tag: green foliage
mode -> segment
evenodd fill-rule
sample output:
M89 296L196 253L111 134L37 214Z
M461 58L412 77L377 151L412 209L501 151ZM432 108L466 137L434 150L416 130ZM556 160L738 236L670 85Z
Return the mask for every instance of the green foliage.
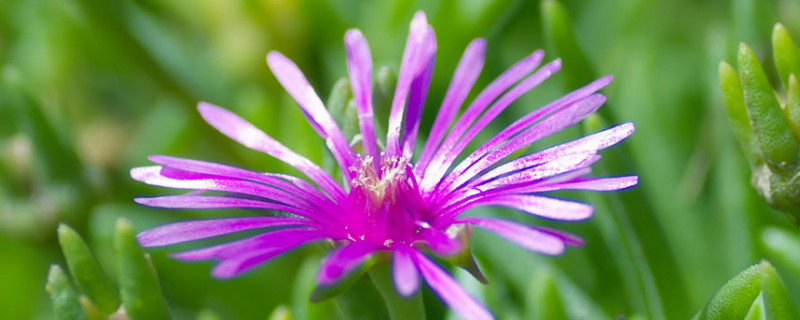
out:
M128 221L121 219L117 221L114 242L119 271L120 296L127 315L133 320L148 320L171 319L167 305L161 293L161 289L151 260L148 255L144 254L136 241L135 232Z
M786 29L777 23L773 31L773 52L776 68L786 90L786 98L779 102L766 74L757 59L754 52L744 43L740 43L738 55L738 79L732 68L724 62L720 63L719 74L724 102L733 131L748 159L752 169L753 185L769 204L787 214L796 224L800 218L800 184L797 179L800 174L798 159L800 147L800 114L798 99L800 92L794 72L800 64L800 52L790 38Z
M694 317L699 320L732 319L800 319L796 309L793 305L784 284L771 264L766 261L762 261L758 264L749 268L738 275L725 284L709 302L702 311Z
M81 297L69 283L60 266L52 265L46 288L50 294L56 319L101 319L122 317L126 319L172 319L160 288L156 274L149 256L143 253L136 240L134 232L129 222L119 219L114 234L114 243L118 273L119 293L107 277L85 242L74 230L63 224L58 228L58 238L68 265L78 288L82 293Z

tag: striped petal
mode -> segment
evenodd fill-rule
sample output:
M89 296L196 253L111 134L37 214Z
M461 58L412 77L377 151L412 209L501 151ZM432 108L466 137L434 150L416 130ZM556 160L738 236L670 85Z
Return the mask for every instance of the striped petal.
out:
M420 273L431 288L442 299L444 303L461 317L470 320L479 320L494 319L490 312L473 297L462 288L457 282L438 266L418 251L412 250L412 257Z
M169 224L161 226L141 232L137 235L137 239L142 246L147 247L152 247L163 246L219 236L249 230L264 228L291 226L304 226L308 225L309 221L304 219L284 217L245 217L239 218L213 219L186 221Z

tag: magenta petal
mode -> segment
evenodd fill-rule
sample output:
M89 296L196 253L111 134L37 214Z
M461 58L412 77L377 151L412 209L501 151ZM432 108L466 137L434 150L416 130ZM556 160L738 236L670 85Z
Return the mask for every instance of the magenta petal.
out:
M273 232L272 234L265 234L249 245L231 246L218 251L216 255L219 262L212 270L212 276L223 279L234 277L242 273L250 270L281 254L300 246L323 238L319 233L302 230L295 230L290 229Z
M199 103L198 109L205 120L211 125L222 133L249 148L266 153L296 168L305 174L338 202L344 200L345 196L342 187L337 184L335 180L318 166L306 158L299 155L273 139L253 125L227 110L207 103Z
M422 186L426 190L433 186L446 172L446 170L455 159L456 155L451 151L462 135L488 105L508 88L537 67L541 61L544 53L540 49L536 51L507 70L484 89L472 102L453 127L436 153L430 164L425 164Z
M543 232L535 228L512 222L503 220L480 218L463 218L459 221L465 222L480 228L491 231L524 248L532 251L550 255L558 255L563 253L565 248L565 243L561 237L554 235L550 232Z
M227 259L237 259L252 254L261 254L265 252L280 251L282 252L303 243L314 240L324 238L324 234L317 230L305 228L291 228L268 232L240 240L203 248L180 252L172 255L174 258L187 261L192 261L212 259L216 259L221 261Z
M449 307L457 313L460 317L470 320L477 320L494 319L490 312L473 297L468 293L451 277L433 262L417 251L412 250L412 257L419 270L426 282L437 294L445 303Z
M304 197L329 206L335 205L328 198L317 189L303 180L286 175L265 173L260 173L222 164L191 159L186 159L167 156L154 155L147 158L156 163L165 166L187 171L218 176L224 178L232 178L257 182L266 184Z
M431 228L425 228L420 232L419 237L431 251L440 256L450 256L459 252L463 247L460 239L451 237L447 233Z
M557 220L575 221L587 219L593 214L593 207L589 205L578 202L569 201L539 196L529 195L505 195L487 199L480 202L485 205L497 205L504 206L520 210L541 217Z
M432 55L424 70L424 71L413 80L409 94L407 104L407 111L404 125L402 141L402 149L404 157L408 159L412 158L415 143L418 132L425 100L432 75L434 63L434 57ZM433 34L432 28L430 33Z
M457 67L428 138L415 168L416 175L421 175L424 171L438 147L447 129L466 97L480 73L483 67L486 44L485 39L474 39L466 49Z
M418 77L424 71L435 52L436 48L435 40L432 32L432 28L428 25L426 16L422 11L418 11L415 15L411 23L408 37L403 55L396 88L389 119L387 134L386 156L391 158L399 155L402 150L400 150L400 136L405 109L406 101L414 79Z
M638 176L623 176L621 177L599 178L578 178L566 181L553 183L544 183L539 185L535 185L517 190L521 193L544 192L560 190L577 190L600 191L610 191L621 190L636 185L638 182Z
M377 245L363 241L349 243L342 247L338 248L329 255L322 263L316 280L322 285L329 285L335 283L344 275L348 273L365 261L367 257L378 249Z
M281 204L249 199L221 196L203 196L192 194L183 195L135 198L134 201L139 204L152 207L175 209L208 209L231 208L254 209L273 210L286 212L308 218L317 225L331 225L336 222L331 220L328 216L321 215L293 207Z
M392 260L393 280L396 289L401 296L407 297L412 295L419 289L419 275L413 262L411 255L408 251L417 250L412 248L403 246L399 246L393 251Z
M281 84L294 98L300 106L309 123L313 126L321 137L326 140L326 144L337 161L342 172L348 179L352 178L349 168L353 166L355 156L349 144L338 126L326 109L323 103L297 66L290 60L281 54L273 51L268 54L267 63Z
M373 163L377 170L379 163L377 160L379 156L378 152L374 127L374 118L372 102L372 62L369 48L366 41L360 31L351 28L345 35L345 43L347 51L347 66L354 98L356 104L363 145L366 156L370 156L374 159Z
M245 218L231 218L187 221L174 223L161 226L144 231L137 235L137 239L142 246L147 247L163 246L195 240L202 239L254 229L285 226L307 226L310 221L303 219L284 217L247 217Z

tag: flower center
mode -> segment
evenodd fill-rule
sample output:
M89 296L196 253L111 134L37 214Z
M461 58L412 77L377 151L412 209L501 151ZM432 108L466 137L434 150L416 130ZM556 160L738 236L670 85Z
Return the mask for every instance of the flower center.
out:
M403 189L403 184L407 184L407 169L409 162L406 158L400 157L383 160L377 170L372 157L366 156L356 169L357 175L353 182L354 188L362 188L372 203L378 207L389 203L393 203L397 201L399 189Z
M424 220L424 206L411 169L409 160L403 157L382 159L380 164L376 165L373 158L366 156L352 168L356 174L351 184L352 188L350 192L350 218L347 233L350 238L373 241L388 247L395 242L413 241L419 228L418 223Z

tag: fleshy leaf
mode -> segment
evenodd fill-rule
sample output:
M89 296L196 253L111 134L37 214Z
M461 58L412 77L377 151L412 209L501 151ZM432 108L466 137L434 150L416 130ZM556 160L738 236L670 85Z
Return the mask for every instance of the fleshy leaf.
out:
M759 319L757 309L761 308L767 319L800 319L800 318L782 281L770 263L765 260L747 269L732 279L718 291L705 307L695 318L700 320L709 319ZM762 300L762 305L758 306L758 300Z
M798 140L800 140L800 84L794 74L790 74L788 83L786 106L786 113L793 132Z
M784 89L788 89L789 75L792 74L800 74L800 51L792 40L787 31L779 22L774 27L772 35L773 55L776 68L780 76Z
M81 308L78 301L78 297L62 269L57 265L52 265L48 275L48 280L45 288L49 294L54 311L56 320L72 320L87 319Z
M775 269L768 261L762 261L759 265L761 273L762 297L764 301L764 312L767 319L772 319L795 320L800 319L800 316L794 306L787 290Z
M70 270L76 284L88 297L95 306L101 311L107 315L112 313L116 310L120 303L118 295L114 287L85 243L75 230L64 224L58 227L58 239Z
M708 303L697 319L701 320L732 319L743 319L747 314L754 300L759 296L761 287L759 271L759 264L749 268L739 274L722 287Z
M119 268L119 280L122 302L127 314L131 320L150 320L171 319L168 308L161 292L161 288L151 261L142 251L137 242L133 228L127 220L119 219L116 224L114 243L115 251Z
M744 92L744 98L750 120L755 132L755 138L771 167L783 170L786 166L795 164L800 147L793 136L787 120L778 102L763 70L754 53L746 44L742 43L739 49L738 57L739 75Z
M752 166L761 161L759 153L747 113L747 108L744 101L741 85L735 70L727 62L721 61L719 67L719 76L723 99L723 103L726 109L730 125L734 135L738 141L741 148L745 153L751 165Z

